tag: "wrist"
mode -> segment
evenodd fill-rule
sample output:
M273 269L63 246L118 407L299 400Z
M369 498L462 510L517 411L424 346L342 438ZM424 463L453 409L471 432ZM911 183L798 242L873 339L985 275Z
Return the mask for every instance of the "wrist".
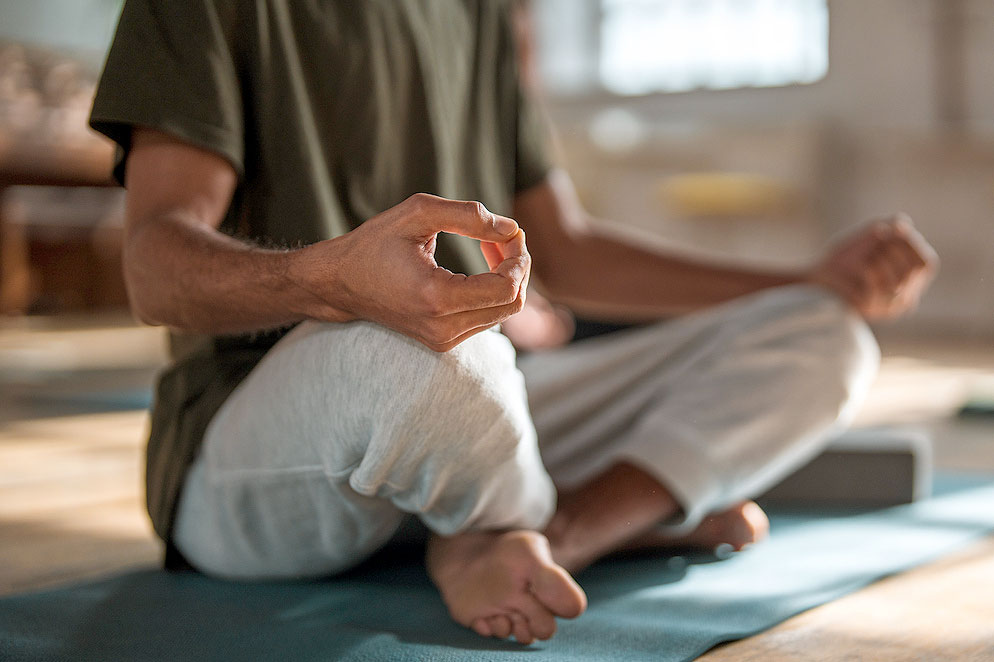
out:
M820 289L828 293L853 308L858 308L853 298L851 291L847 289L844 281L840 280L838 276L831 271L816 267L808 271L803 281L806 284Z
M339 240L331 239L285 253L285 276L288 289L288 298L296 314L305 319L329 322L344 322L356 318L348 309L344 292L338 270L338 262L329 255L328 244Z

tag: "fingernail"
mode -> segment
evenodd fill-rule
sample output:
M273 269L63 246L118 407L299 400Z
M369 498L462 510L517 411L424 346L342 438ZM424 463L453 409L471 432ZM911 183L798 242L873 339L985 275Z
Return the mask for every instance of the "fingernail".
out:
M495 216L495 229L500 233L504 235L512 235L517 231L518 227L516 222L508 218Z

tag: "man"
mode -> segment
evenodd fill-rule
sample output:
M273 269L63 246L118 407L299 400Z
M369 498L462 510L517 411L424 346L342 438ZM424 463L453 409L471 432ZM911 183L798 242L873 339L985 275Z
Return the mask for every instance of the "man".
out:
M126 4L90 120L124 148L117 172L128 188L124 267L133 309L143 321L171 326L173 363L159 381L148 453L148 507L171 564L181 557L204 573L245 579L328 575L351 567L388 542L412 517L430 530L426 566L455 620L484 636L513 637L524 644L554 634L556 617L576 617L587 600L570 574L619 547L679 543L747 545L765 535L766 519L751 498L818 451L821 442L848 417L873 374L877 349L858 314L871 319L895 316L914 306L934 268L934 254L905 218L869 225L804 273L769 273L705 265L623 244L590 232L568 179L545 161L541 125L517 82L510 2L439 0L355 3L309 0L258 3L132 0ZM550 299L590 315L626 321L671 320L525 357L516 368L513 348L494 327L524 308L531 266Z

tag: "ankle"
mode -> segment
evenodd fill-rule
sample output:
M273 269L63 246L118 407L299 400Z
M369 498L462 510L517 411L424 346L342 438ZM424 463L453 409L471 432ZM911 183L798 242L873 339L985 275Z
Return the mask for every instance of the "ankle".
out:
M582 550L583 546L578 543L576 534L578 530L573 521L574 517L569 499L561 495L557 509L543 532L549 542L551 553L555 562L571 572L581 569L585 564L581 565Z
M544 532L549 541L555 561L571 572L579 570L605 555L622 548L627 542L680 512L679 504L667 489L648 473L630 464L621 463L613 466L576 490L560 494L557 510Z

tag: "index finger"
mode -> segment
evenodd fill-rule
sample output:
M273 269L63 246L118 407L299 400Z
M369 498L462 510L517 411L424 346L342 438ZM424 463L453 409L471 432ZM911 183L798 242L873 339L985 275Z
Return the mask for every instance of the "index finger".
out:
M494 270L505 258L520 255L526 252L525 238L524 231L519 229L510 239L503 242L491 242L483 241L480 245L481 250L491 270Z
M436 310L440 315L499 306L514 302L527 286L530 271L531 259L526 248L524 232L519 230L511 240L488 248L496 259L497 255L504 258L491 268L491 272L469 276L453 273L438 267L433 274L435 284L431 293L438 305Z
M510 241L498 244L492 244L493 251L504 259L495 266L491 264L491 272L507 275L515 270L521 259L525 262L525 272L519 287L519 294L527 290L530 275L531 259L527 250L525 233L523 229L519 229Z
M427 237L442 231L484 241L495 242L507 242L518 230L518 224L512 219L492 213L481 202L451 200L427 194L417 194L404 202L410 207L411 212L407 217L411 227L418 235Z

